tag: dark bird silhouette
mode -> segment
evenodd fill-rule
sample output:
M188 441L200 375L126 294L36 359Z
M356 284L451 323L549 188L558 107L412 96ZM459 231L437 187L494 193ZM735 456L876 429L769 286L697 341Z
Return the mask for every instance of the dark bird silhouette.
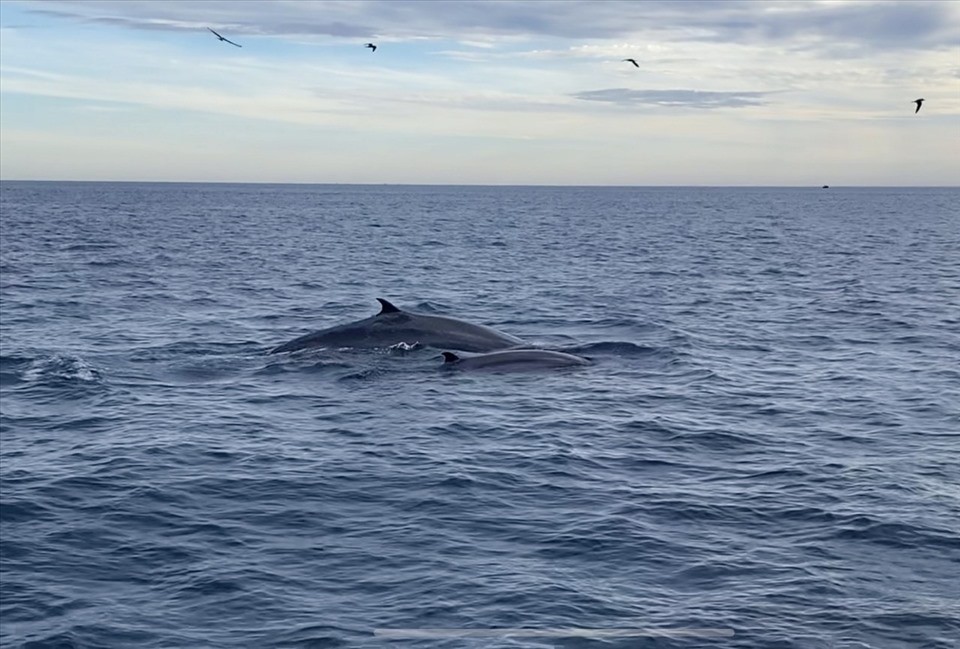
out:
M242 46L227 39L212 29L208 27L207 29L213 33L219 40L219 41L226 42L237 47L242 47Z
M916 103L917 107L915 111L916 115L919 111L925 99L921 98L914 100L913 104L914 103Z
M639 66L635 59L631 58L626 58L621 60L623 61L632 63L635 67L639 68Z
M366 43L365 47L368 48L369 48L374 52L376 51L377 47L375 44L371 43Z

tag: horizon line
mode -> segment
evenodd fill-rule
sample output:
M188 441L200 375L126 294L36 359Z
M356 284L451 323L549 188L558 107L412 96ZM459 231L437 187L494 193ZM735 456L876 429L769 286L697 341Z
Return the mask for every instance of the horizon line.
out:
M438 183L420 182L335 182L313 181L240 181L218 180L110 180L44 179L0 178L0 183L19 183L130 184L165 184L228 185L287 185L310 186L381 186L404 187L515 187L546 188L720 188L724 189L747 188L834 189L960 189L960 185L828 185L804 184L789 185L775 184L586 184L556 183L552 184L536 183L463 183L442 182Z

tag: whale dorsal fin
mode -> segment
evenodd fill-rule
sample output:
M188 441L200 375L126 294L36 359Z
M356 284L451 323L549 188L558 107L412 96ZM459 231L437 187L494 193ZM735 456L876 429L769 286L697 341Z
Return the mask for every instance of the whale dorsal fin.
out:
M453 363L459 361L460 357L455 354L455 353L447 351L443 351L442 355L444 359L444 363Z
M382 315L390 313L396 313L402 311L387 300L382 298L376 298L381 305L381 312L377 315Z

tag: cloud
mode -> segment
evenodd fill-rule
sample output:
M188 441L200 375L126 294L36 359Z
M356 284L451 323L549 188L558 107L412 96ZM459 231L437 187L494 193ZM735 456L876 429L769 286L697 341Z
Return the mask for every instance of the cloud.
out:
M399 40L414 38L484 41L496 38L561 38L578 40L668 38L674 41L703 41L748 44L771 44L784 47L822 47L829 50L825 55L833 56L842 51L949 48L960 46L960 5L951 2L895 1L871 2L813 2L807 0L767 3L739 0L648 0L642 3L599 0L368 0L364 2L256 0L232 3L204 1L168 3L138 0L113 1L93 0L35 0L29 6L36 12L139 29L194 29L208 24L230 28L234 34L287 36L322 35L341 37L373 36Z
M125 15L110 15L92 14L88 11L65 9L32 9L34 14L81 21L90 24L100 24L147 31L194 31L207 25L228 26L237 34L254 35L328 36L349 38L368 36L373 30L368 26L337 21L326 22L307 20L272 21L268 19L261 24L255 23L253 14L239 21L224 21L223 17L206 12L170 11L171 7L160 6L148 13ZM279 16L271 16L275 20Z
M258 0L167 2L152 0L4 0L0 71L4 102L4 173L23 178L58 172L63 177L91 177L85 159L103 159L103 177L198 177L365 181L506 178L520 182L625 181L620 169L654 156L648 179L703 183L691 160L714 160L725 175L715 181L789 181L790 174L830 166L862 169L862 178L898 180L908 167L912 182L934 184L957 170L954 142L960 105L957 92L960 3L789 0L767 3L726 0L661 2L561 1ZM203 154L190 170L139 161L142 147L163 152L163 159L191 160ZM621 152L604 170L586 171L581 163L614 148ZM767 170L786 147L784 143L802 145L784 169ZM217 46L207 26L244 45L243 50ZM97 138L109 136L116 144L117 161L97 150ZM345 150L357 151L356 166L340 168ZM372 57L360 46L368 40L385 46ZM673 159L673 176L660 175L659 162ZM928 98L918 117L910 101L920 96ZM912 165L902 158L906 150L923 152ZM37 30L10 29L13 24L37 24ZM254 161L247 167L232 166L234 158ZM626 134L636 146L617 148ZM365 166L371 157L383 163L376 169ZM847 157L837 164L838 141ZM636 57L639 69L621 61Z
M738 108L758 106L766 104L765 97L772 93L745 91L709 91L682 89L671 90L613 88L579 92L571 95L577 99L615 104L623 106L651 106L677 108L713 109L720 108Z

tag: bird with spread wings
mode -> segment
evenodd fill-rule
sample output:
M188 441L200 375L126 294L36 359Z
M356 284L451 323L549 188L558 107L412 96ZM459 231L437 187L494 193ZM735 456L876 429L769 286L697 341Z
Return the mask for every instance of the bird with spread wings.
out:
M242 46L222 36L218 33L212 29L208 27L207 29L213 33L219 40L219 41L226 42L237 47L242 47Z

